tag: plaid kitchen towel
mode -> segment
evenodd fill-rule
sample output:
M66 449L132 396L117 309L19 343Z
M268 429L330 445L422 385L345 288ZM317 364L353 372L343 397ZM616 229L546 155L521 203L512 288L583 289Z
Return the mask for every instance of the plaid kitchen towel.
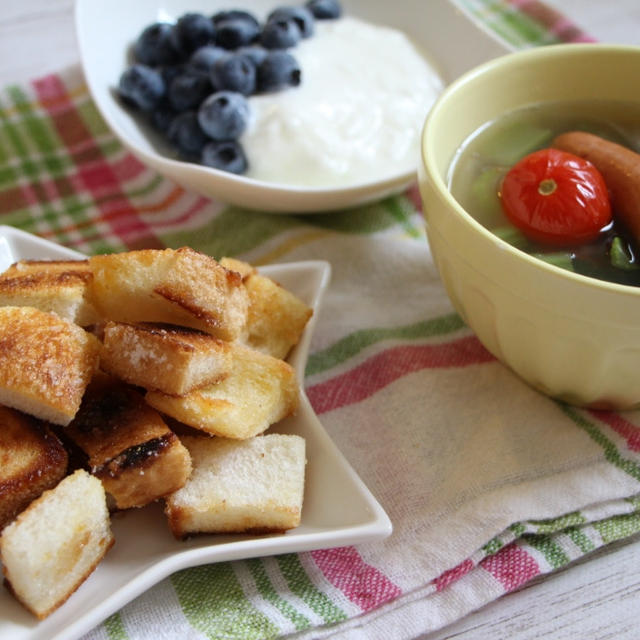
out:
M86 640L162 638L290 638L406 639L441 627L494 599L640 529L640 412L616 413L573 408L544 397L523 384L484 349L452 309L429 255L416 189L358 209L314 216L272 215L226 206L189 192L144 167L117 142L94 108L78 68L5 90L0 97L0 221L90 254L139 248L189 245L214 256L233 255L259 265L310 259L329 260L333 279L320 309L306 373L307 394L327 431L390 516L395 529L389 538L375 543L190 568L171 575L86 635ZM518 47L568 40L589 40L584 33L539 2L461 0L461 4Z

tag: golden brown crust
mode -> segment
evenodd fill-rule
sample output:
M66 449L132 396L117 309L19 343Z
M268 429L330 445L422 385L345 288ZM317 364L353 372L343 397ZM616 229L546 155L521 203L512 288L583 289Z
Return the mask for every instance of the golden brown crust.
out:
M188 248L177 249L143 250L91 257L90 263L94 277L92 287L94 300L99 309L107 319L124 322L159 322L180 325L201 330L226 340L233 340L242 336L245 330L248 299L240 274L227 270L211 257Z
M101 367L106 371L132 384L148 389L156 389L171 395L182 395L202 386L221 380L229 373L231 366L231 344L194 329L154 323L133 324L109 322L104 328Z
M232 356L232 368L228 377L215 384L195 390L178 398L155 391L148 391L145 396L147 402L158 410L185 424L210 434L235 439L245 439L261 433L274 423L294 413L298 405L298 389L293 368L284 361L243 346L235 344Z
M82 326L86 326L98 320L97 312L88 298L89 287L92 277L88 260L76 261L41 261L32 260L16 262L0 275L0 305L32 306L48 312L53 312Z
M57 316L29 307L0 307L0 402L56 424L68 424L78 409L85 389L98 364L100 343L97 339L76 325Z
M65 430L65 435L85 452L92 474L99 478L119 509L142 506L178 489L185 483L191 469L190 457L187 451L155 410L148 406L138 392L118 380L98 375L88 388L81 407L75 419Z
M294 525L285 528L281 527L254 526L248 517L246 527L236 522L227 528L220 527L214 531L192 531L192 513L187 509L178 506L174 506L170 509L166 509L165 513L167 517L167 521L172 534L178 540L184 540L199 536L215 534L223 534L227 533L253 535L282 534L298 525Z
M242 274L249 299L246 342L250 347L278 358L285 358L294 346L298 343L306 325L313 313L312 309L296 296L272 279L262 275L251 265L234 258L223 258L219 263Z
M53 487L65 475L67 468L67 454L62 444L46 424L10 408L0 406L0 530L16 516L44 491Z
M14 263L0 274L0 278L6 276L10 277L24 275L32 273L40 273L44 271L55 273L64 273L73 272L86 273L90 275L90 269L88 259L83 259L79 260L21 260Z

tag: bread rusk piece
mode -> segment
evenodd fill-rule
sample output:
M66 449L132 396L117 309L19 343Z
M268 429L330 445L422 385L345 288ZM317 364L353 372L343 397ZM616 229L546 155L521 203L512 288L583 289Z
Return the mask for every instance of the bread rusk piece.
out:
M159 413L148 405L141 394L121 381L99 373L87 388L81 407L72 423L64 429L64 437L71 441L87 455L90 472L102 481L106 491L113 499L113 506L118 509L141 507L176 490L184 485L191 471L191 461L187 450L163 420Z
M183 440L192 457L193 471L185 486L167 498L165 510L172 533L178 540L197 533L253 533L257 534L282 532L299 526L303 501L305 466L305 440L298 435L268 434L240 441L202 436L184 436Z
M40 619L44 619L67 600L70 596L94 570L114 542L111 530L104 489L100 481L83 470L78 470L62 480L56 487L45 492L4 529L0 537L0 556L7 586L24 607Z
M110 322L104 326L100 365L102 369L132 384L148 389L155 389L171 395L183 395L197 388L219 381L229 373L231 368L231 343L199 331L176 326L147 323L135 324Z
M246 342L250 347L278 358L284 359L290 351L298 342L307 323L313 314L313 310L296 296L272 279L260 274L254 267L249 264L233 258L221 258L220 264L242 275L249 298L249 303L247 324L248 332Z
M0 531L45 490L52 488L65 476L67 470L68 454L60 441L45 423L18 411L0 405Z
M286 362L236 343L233 347L232 366L229 375L220 382L193 391L183 396L172 396L155 391L148 391L145 396L147 402L158 410L187 425L214 435L238 439L248 438L263 432L272 424L295 412L298 405L298 391L294 369Z
M100 345L98 339L77 325L56 315L30 307L0 306L0 403L56 424L65 425L71 421L79 408L84 391L98 365Z
M186 247L178 249L148 249L112 254L92 256L89 260L93 275L92 286L93 299L99 312L107 319L123 322L159 322L195 328L225 340L241 339L246 329L248 298L240 274L226 269L211 257Z
M88 326L98 321L99 317L89 297L90 283L92 276L88 260L47 261L43 260L23 260L13 264L0 275L0 306L30 306L45 311L54 313L81 326Z

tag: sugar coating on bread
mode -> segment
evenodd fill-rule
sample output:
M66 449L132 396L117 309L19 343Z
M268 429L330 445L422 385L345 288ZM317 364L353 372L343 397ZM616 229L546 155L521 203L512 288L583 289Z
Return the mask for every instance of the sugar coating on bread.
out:
M85 389L98 364L100 344L97 338L76 325L55 315L30 307L12 307L0 307L0 403L56 424L65 425L71 421L79 407Z
M220 382L201 388L179 397L152 391L146 393L145 398L150 405L181 422L214 435L240 439L248 438L263 432L272 424L295 412L299 398L294 369L287 362L235 343L232 354L232 366L229 375Z
M20 412L0 405L0 530L13 519L44 491L56 485L66 473L68 457L65 448L47 424Z
M307 323L313 314L312 309L296 296L272 279L260 274L256 269L249 264L233 258L224 258L219 261L224 266L242 274L249 298L246 342L250 347L278 358L284 359L299 340Z
M135 325L123 323L108 322L104 328L101 356L101 368L132 384L148 389L155 389L171 395L182 395L192 390L220 380L228 374L231 368L231 352L230 343L201 332L171 325L163 325L146 323Z
M0 556L7 585L18 600L30 611L42 620L62 604L82 583L93 571L113 543L113 539L103 486L99 480L82 469L65 478L54 488L46 491L4 529L0 538Z
M89 298L90 283L92 276L88 260L62 261L24 260L13 264L0 275L0 306L30 306L45 311L54 313L81 326L88 326L98 321L99 317L95 308Z
M283 532L299 525L303 501L305 464L305 440L298 435L268 434L242 441L202 436L184 436L183 441L192 456L193 473L183 488L168 497L165 511L173 534L178 538L198 533L237 532L256 533Z
M243 337L246 327L248 296L239 274L223 267L213 258L189 248L156 250L150 249L105 255L93 256L89 260L93 275L92 288L94 302L101 313L108 319L124 322L156 322L174 324L198 329L228 341Z
M88 387L81 406L74 420L64 431L65 436L81 449L87 457L90 471L102 481L106 491L113 499L115 507L119 509L141 507L170 493L183 486L191 471L191 460L187 450L158 413L145 402L142 395L121 381L104 375L97 375Z

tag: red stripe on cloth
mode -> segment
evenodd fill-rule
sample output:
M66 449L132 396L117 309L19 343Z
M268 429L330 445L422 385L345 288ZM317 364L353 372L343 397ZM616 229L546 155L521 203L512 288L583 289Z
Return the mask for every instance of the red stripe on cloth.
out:
M513 543L504 547L494 554L487 557L481 561L479 566L485 570L501 583L507 592L515 589L532 579L540 573L540 569L536 560L525 549Z
M452 583L456 581L468 573L474 568L474 564L471 559L467 559L455 567L445 572L433 581L433 583L437 591L442 591L448 587Z
M325 577L330 583L344 593L346 597L364 612L369 611L401 595L402 590L380 571L374 567L364 562L362 558L354 547L341 547L322 550L312 551L311 555L314 561Z
M606 424L614 431L625 439L629 449L634 452L640 452L640 428L629 421L616 412L592 410L590 412L593 417Z
M564 42L595 42L595 39L584 31L560 12L539 0L508 0L508 2L520 11L541 24L554 35Z
M161 242L156 240L149 226L137 216L137 211L131 204L121 188L122 175L118 175L110 164L102 155L90 132L66 91L64 84L58 75L51 74L33 82L40 103L51 118L57 133L68 149L76 148L80 145L92 151L95 155L96 161L77 166L76 185L79 181L84 190L89 192L95 200L102 200L95 205L101 214L100 220L107 222L120 241L130 248L138 246L142 237L161 247Z
M119 160L112 162L112 167L114 174L119 181L131 180L136 179L139 175L148 170L146 166L140 162L137 158L130 153L127 153Z
M436 345L414 345L393 347L372 357L362 364L347 372L325 382L307 388L307 395L316 413L320 414L341 407L360 402L401 377L426 368L447 368L462 367L491 361L495 359L480 343L473 335L448 343Z

